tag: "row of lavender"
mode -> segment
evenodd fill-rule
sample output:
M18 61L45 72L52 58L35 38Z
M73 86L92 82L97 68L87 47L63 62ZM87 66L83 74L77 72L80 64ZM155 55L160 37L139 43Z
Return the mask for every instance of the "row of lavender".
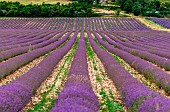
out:
M170 69L170 55L168 51L168 47L166 50L164 46L164 50L162 45L162 49L154 46L152 46L152 49L146 48L144 47L147 47L147 42L143 41L139 41L137 42L136 40L132 42L133 41L128 40L128 38L126 38L126 41L121 41L125 39L121 37L117 37L113 35L110 32L110 34L105 32L101 33L102 32L98 32L103 38L111 44L120 49L130 53L141 58L151 62L158 65L159 66L169 71ZM152 45L154 41L150 44L148 44L148 46ZM162 42L160 41L158 44L159 44ZM129 37L131 36L127 36L125 37ZM144 31L143 33L145 33ZM152 34L154 34L153 32ZM143 38L142 40L144 40ZM151 37L151 34L150 35Z
M170 100L167 98L157 93L150 89L149 89L144 85L138 81L117 62L116 62L110 54L104 50L101 49L94 41L90 32L87 32L89 37L89 40L95 53L96 53L102 62L105 68L105 69L109 76L113 81L120 92L125 103L129 111L148 112L168 112L170 109L169 104L170 106ZM163 71L149 63L124 51L114 47L110 45L106 42L101 39L99 35L95 32L93 32L93 33L95 37L101 45L105 47L108 51L120 57L137 70L147 77L151 77L156 84L161 84L159 85L168 91L166 92L170 92L169 84L170 80L169 74L164 73ZM112 40L108 40L106 41L110 41ZM103 34L102 37L104 36Z
M159 31L149 31L141 32L143 31L137 32L133 32L133 31L131 32L113 32L117 34L121 34L120 36L125 38L126 40L126 38L133 42L134 42L134 44L141 42L145 42L146 44L147 45L143 47L145 47L149 45L150 46L154 47L169 46L168 43L170 42L169 38L170 40L170 35L169 37L168 33Z
M33 31L26 31L26 34L22 35L19 30L16 35L14 31L9 35L5 33L1 33L2 40L0 44L0 48L3 50L0 53L1 60L0 67L0 79L8 75L12 72L36 58L49 52L55 49L68 40L69 36L74 32L72 31L69 32L65 31L39 31L41 32ZM70 41L63 47L59 49L54 52L35 67L31 69L27 72L18 78L6 85L0 87L0 101L1 99L0 108L0 112L8 112L6 111L16 112L22 109L30 100L34 93L36 89L40 86L42 81L46 79L48 75L52 73L53 69L60 60L68 51L71 47L76 39L78 31L76 31ZM57 107L52 110L54 111L58 110L62 111L71 110L76 111L80 111L80 110L89 112L90 111L99 111L99 103L92 89L89 76L88 75L88 70L87 61L84 38L84 32L81 33L80 41L77 52L74 59L73 63L68 76L68 80L62 93L56 103ZM31 52L28 52L29 48L33 48Z
M19 30L10 30L2 31L1 29L0 34L0 41L1 39L0 44L0 46L4 46L16 44L21 44L22 42L26 43L24 42L29 42L37 38L37 39L39 39L43 37L45 35L47 35L51 33L54 33L54 31L35 31ZM39 38L35 37L38 36L41 35L41 37L37 37Z
M141 55L149 60L156 60L155 63L158 62L157 64L166 64L163 66L167 67L168 70L169 68L170 63L169 59L165 59L157 56L156 58L156 55L149 54L149 53L124 47L119 44L112 43L112 40L108 39L107 40L108 42L113 44L115 46L119 48L111 48L113 47L109 45L102 41L102 39L100 39L99 35L98 35L94 32L95 37L99 40L99 44L100 43L105 47L111 52L120 57L139 72L141 73L147 78L151 81L155 83L160 87L164 89L169 95L170 93L170 85L169 87L170 79L169 74L168 74L159 68L154 66L146 61L140 58L139 58L140 56ZM131 55L135 53L130 54L131 52L136 52L139 56L138 58L137 56ZM126 52L127 51L129 51L130 53ZM102 35L103 37L105 36L103 35ZM123 51L124 49L125 51ZM152 59L153 58L155 59Z
M23 107L24 107L41 83L53 70L55 66L64 55L66 54L73 44L77 36L78 31L82 30L78 49L72 63L70 71L68 74L68 78L63 90L56 101L56 105L52 110L52 112L59 111L86 111L84 112L99 111L99 105L96 97L93 92L88 74L88 70L84 40L84 30L86 30L88 34L90 42L95 52L102 61L109 76L114 82L121 94L126 105L130 111L135 111L144 112L142 111L152 112L169 111L170 109L167 105L170 105L170 100L155 92L143 85L135 79L123 68L105 51L101 50L93 40L89 31L92 30L92 32L100 44L104 46L108 51L115 54L120 57L150 80L162 88L169 94L170 92L170 79L167 73L145 61L143 59L150 61L168 70L170 69L169 65L170 65L167 52L169 49L169 40L164 32L158 32L150 31L133 19L126 19L86 18L88 19L79 18L74 21L63 18L58 18L58 24L62 25L60 30L56 31L54 29L50 29L52 24L56 27L55 21L56 17L42 23L41 22L45 19L32 19L34 22L31 21L24 25L27 20L22 23L23 18L21 18L21 22L15 24L13 20L12 24L14 24L12 28L4 26L9 29L19 29L20 27L34 29L43 28L47 30L37 30L33 31L29 30L8 30L13 35L1 32L0 40L1 38L0 47L1 49L0 53L1 61L5 61L0 63L0 79L16 70L21 66L40 56L45 54L55 49L65 42L74 31L67 31L69 26L73 30L77 30L69 42L63 47L57 50L45 59L37 66L33 68L15 80L8 84L0 87L0 111L4 112L9 111L18 111ZM110 32L113 30L144 30L140 36L136 32ZM149 34L153 34L151 38L144 34L147 32ZM52 19L54 23L49 23L51 26L46 26ZM161 38L155 33L162 33ZM164 50L157 53L155 49ZM154 47L154 49L147 49L147 47ZM21 36L22 31L27 33ZM115 48L107 43L113 44ZM70 25L69 21L73 22ZM38 24L34 24L35 21ZM31 52L27 52L30 50L31 48ZM157 38L159 41L156 42ZM7 31L3 29L2 31ZM142 49L146 51L141 51ZM5 60L10 58L10 60Z
M66 43L66 45L58 49L51 54L41 62L35 67L34 67L24 74L15 80L6 85L0 87L0 101L1 99L0 106L0 111L3 112L8 112L6 111L13 112L17 112L20 110L29 102L35 91L48 76L50 74L51 74L54 68L57 64L68 51L70 50L74 43L77 37L78 32L75 32L71 39ZM53 43L48 46L40 48L29 53L23 54L25 55L20 55L11 59L10 60L5 62L8 69L13 69L17 67L15 66L19 66L26 62L24 61L29 61L24 59L36 58L35 57L35 56L39 57L39 56L44 54L52 50L56 49L57 46L62 43L66 41L66 40L70 34L71 33L68 33L60 41L56 42ZM1 63L2 67L4 65L5 68L5 64L4 63ZM1 77L5 76L2 73ZM0 70L1 71L3 71L3 69Z
M145 18L152 21L166 28L170 28L170 19L168 17L167 19L163 18Z
M165 104L169 104L169 100L158 94L148 89L131 76L128 72L121 68L119 64L114 61L110 61L112 57L110 58L107 53L98 49L98 47L95 48L93 45L95 43L91 43L94 48L94 51L98 54L100 59L105 61L102 61L108 73L114 82L117 81L116 84L124 97L125 102L127 107L132 110L138 109L138 111L166 111L170 109ZM70 71L68 76L68 80L63 91L59 96L56 102L56 107L51 111L66 111L67 109L77 111L81 109L84 111L95 111L99 110L97 101L90 85L88 75L83 74L88 74L87 67L87 62L85 53L85 49L83 45L84 40L82 38L85 36L81 32L81 40L79 46L80 49L77 52ZM2 97L1 95L2 105L1 110L8 111L16 110L17 111L19 110L27 103L34 92L39 86L44 79L49 75L53 68L51 66L49 70L45 69L46 64L45 66L46 60L41 68L41 66L35 67L25 74L29 74L29 76L24 74L24 75L18 78L18 79L7 85L2 87ZM141 74L151 75L155 76L153 77L155 82L159 84L162 83L161 87L170 89L167 85L168 78L166 74L159 75L161 73L158 68L153 68L153 66L145 62L140 59L120 50L114 48L104 43L100 38L96 32L93 32L95 36L102 45L106 47L109 51L121 57L131 65L141 72L143 71L145 72ZM152 70L153 74L147 74L148 70ZM127 82L120 76L128 78ZM41 74L35 77L34 73ZM92 41L90 34L88 33L89 37ZM148 109L148 105L153 107ZM16 65L12 65L11 68L15 66ZM12 94L10 90L14 91ZM162 79L167 79L167 80L159 80ZM74 38L78 34L75 34ZM139 89L133 89L137 87ZM137 107L133 106L137 104ZM145 66L140 66L143 64ZM41 81L36 81L39 79ZM164 81L160 83L159 81ZM20 59L18 58L17 62ZM61 53L57 53L58 55ZM57 58L59 57L55 57L55 59ZM51 60L51 62L53 61L55 60ZM159 73L155 73L155 71ZM141 102L143 102L142 104L141 106ZM26 78L28 81L27 83ZM19 62L20 63L23 61ZM48 64L49 65L52 63Z
M78 48L75 55L71 65L71 67L68 74L66 84L65 82L64 88L60 94L59 95L56 101L55 106L52 110L51 112L95 112L99 111L99 103L96 96L95 95L92 88L88 72L88 67L87 60L85 43L84 38L84 32L81 32L80 39L80 41L78 45Z
M0 79L8 75L19 68L20 67L26 64L34 59L47 53L53 50L54 50L66 41L70 36L72 32L64 33L65 32L60 33L53 38L50 39L42 42L38 44L33 45L38 48L32 49L32 51L29 51L30 47L31 46L20 47L14 48L4 51L0 52L0 60L4 62L1 62L0 65ZM58 38L59 38L66 33L66 35L61 39L59 41ZM10 60L8 60L5 59L9 59ZM5 61L3 60L7 60L6 61Z
M82 29L89 30L139 30L137 31L144 30L150 30L145 26L143 25L138 21L134 18L1 18L0 21L0 29L28 29L47 30L84 30Z
M115 32L110 34L114 35L117 39L117 43L118 41L120 42L125 46L141 50L149 52L153 54L155 54L159 56L164 57L169 59L170 57L170 55L168 51L169 51L170 43L169 45L170 39L170 37L168 32L154 32L156 31L152 32L148 31L149 32L141 32L139 35L138 32L128 32L127 33L123 32ZM134 33L137 35L135 37Z
M10 48L13 52L15 48L16 49L18 50L15 52L19 51L23 51L23 52L28 50L28 49L32 50L45 46L58 40L65 32L57 31L59 32L46 32L48 33L41 32L37 33L39 34L34 34L30 35L30 34L26 36L24 34L24 39L23 37L22 39L23 35L19 35L14 41L14 37L12 38L10 38L6 37L6 38L8 41L0 43L0 48L1 54L7 54L3 52L10 52ZM55 38L52 38L53 37Z

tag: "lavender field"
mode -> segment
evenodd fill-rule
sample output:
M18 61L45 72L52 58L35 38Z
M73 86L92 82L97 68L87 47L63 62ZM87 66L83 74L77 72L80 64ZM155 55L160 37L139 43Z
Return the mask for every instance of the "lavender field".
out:
M147 19L152 21L164 27L169 29L170 27L170 19L160 18L147 18Z
M1 18L0 21L0 112L169 112L170 110L170 33L168 32L152 30L143 25L136 18Z

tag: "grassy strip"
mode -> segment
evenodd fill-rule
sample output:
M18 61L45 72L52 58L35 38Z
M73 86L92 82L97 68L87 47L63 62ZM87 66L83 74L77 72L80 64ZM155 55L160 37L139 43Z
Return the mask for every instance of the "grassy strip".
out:
M109 90L109 94L108 94L102 89L101 88L100 95L101 95L103 100L104 100L103 103L100 104L101 108L101 111L103 112L107 112L105 111L110 112L124 112L123 108L120 104L116 102L114 97L111 90L110 92Z
M99 84L101 88L100 91L100 93L99 93L102 99L102 102L100 102L100 111L104 112L108 111L106 112L123 112L123 107L118 103L117 102L115 99L111 90L109 90L109 94L106 92L102 81L103 81L103 78L101 78L103 77L107 77L106 76L102 69L97 67L97 60L95 59L95 55L92 49L91 48L87 38L85 38L86 44L87 54L89 62L90 60L93 64L93 68L96 72L99 68L99 72L100 70L101 74L96 74L96 76L95 74L96 80ZM101 76L102 74L102 77L101 77Z
M57 76L54 81L53 85L51 86L49 90L41 94L42 98L42 100L38 103L35 105L33 109L28 110L28 112L46 112L50 111L55 104L56 98L49 98L48 96L50 93L51 92L55 89L56 89L55 86L57 82L57 80L61 78L61 79L63 83L66 79L67 73L68 75L69 67L65 67L65 65L70 65L71 63L77 48L79 39L77 39L71 51L71 53L66 56L65 57L65 61L63 65L62 65L60 70ZM54 93L58 95L60 92L62 87L58 87L60 88ZM65 74L63 75L61 77L61 74ZM64 84L61 85L64 86Z

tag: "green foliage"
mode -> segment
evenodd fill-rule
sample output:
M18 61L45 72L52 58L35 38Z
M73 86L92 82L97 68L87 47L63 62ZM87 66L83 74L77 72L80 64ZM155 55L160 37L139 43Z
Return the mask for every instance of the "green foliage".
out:
M0 8L0 16L3 16L3 13Z
M120 6L122 10L124 7L124 3L127 1L125 0L115 0L116 4Z
M99 75L96 75L96 80L101 83L102 81L102 80Z
M105 50L105 46L104 48L103 46L99 44L98 40L95 38L94 39L94 40L98 45L101 49Z
M76 1L78 1L80 3L85 2L89 4L93 4L93 0L75 0ZM74 1L74 0L71 0L73 1Z
M132 12L133 12L135 16L137 16L141 14L142 8L141 4L139 2L135 2L132 8Z
M153 0L152 2L151 0L150 6L155 9L158 10L159 10L161 3L159 0Z
M101 104L100 105L101 109L102 107L102 111L113 112L124 112L122 106L118 103L114 101L114 99L113 95L111 94L109 94L109 96L108 96L104 90L103 89L100 91L100 95L101 95L104 102ZM109 98L110 95L111 96L113 99L109 99ZM105 103L106 107L103 108L103 107Z
M102 41L106 42L105 38L102 38Z
M116 12L116 16L119 16L121 11L121 9L117 9Z
M127 12L129 13L130 12L134 13L134 15L152 16L157 17L162 17L170 15L170 1L167 1L163 2L160 0L116 0L116 4L120 6L121 8L122 9Z
M43 3L39 5L40 4L35 4L23 5L18 2L0 2L0 16L17 17L89 17L98 16L92 10L92 5L87 2L76 2L70 3L66 5L58 3L54 4L47 4Z
M127 0L124 4L124 5L123 9L128 12L128 13L132 11L133 3L133 1L131 0Z
M89 57L90 58L92 58L93 60L94 54L94 53L90 46L89 41L88 43L88 38L85 38L85 41L87 54Z
M94 4L93 7L98 8L109 10L116 10L120 8L120 7L113 5L115 6L108 6L100 4Z

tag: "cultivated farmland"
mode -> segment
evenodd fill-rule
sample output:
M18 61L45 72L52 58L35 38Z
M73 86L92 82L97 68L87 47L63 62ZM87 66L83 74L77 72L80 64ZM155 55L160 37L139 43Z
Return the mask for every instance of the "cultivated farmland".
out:
M165 19L167 18L147 18L147 19L152 21L166 28L170 28L170 19L169 18Z
M170 112L170 33L168 32L152 30L143 25L136 18L1 18L0 21L0 112L56 112L125 112Z

